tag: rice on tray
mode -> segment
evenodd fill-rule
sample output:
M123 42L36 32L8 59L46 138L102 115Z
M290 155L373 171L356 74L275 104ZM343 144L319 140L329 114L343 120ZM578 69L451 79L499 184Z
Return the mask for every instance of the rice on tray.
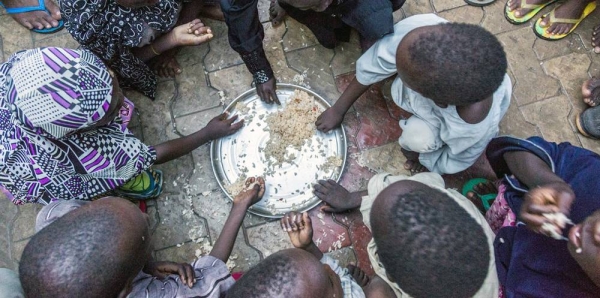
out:
M270 132L270 137L264 150L265 156L275 158L275 165L279 165L283 162L292 160L293 156L286 158L286 152L288 147L292 147L297 150L300 150L305 141L312 138L316 131L315 121L321 112L320 106L315 103L314 97L301 90L295 90L289 101L283 110L270 114L265 118Z

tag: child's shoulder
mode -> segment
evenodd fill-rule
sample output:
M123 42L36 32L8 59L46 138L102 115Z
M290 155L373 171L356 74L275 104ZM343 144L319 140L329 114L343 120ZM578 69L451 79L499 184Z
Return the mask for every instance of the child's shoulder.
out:
M469 124L478 124L484 121L487 117L491 110L493 106L493 96L489 96L489 97L482 101L477 102L473 104L465 106L457 106L456 109L458 116L464 121Z

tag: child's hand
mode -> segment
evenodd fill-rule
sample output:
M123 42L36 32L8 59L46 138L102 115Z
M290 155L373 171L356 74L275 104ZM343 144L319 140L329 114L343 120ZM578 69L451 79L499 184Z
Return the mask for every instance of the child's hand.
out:
M234 197L233 202L235 204L241 204L247 208L261 200L261 199L265 192L265 180L261 177L256 178L254 177L249 177L245 183L245 187L239 194Z
M526 194L521 209L520 218L531 229L536 232L544 234L550 233L541 227L546 223L550 223L555 225L559 234L564 227L564 223L555 222L551 222L550 218L543 214L561 213L568 217L571 205L575 198L575 196L569 185L563 182L556 182L532 189Z
M317 129L323 132L327 132L336 128L340 126L344 118L344 113L340 113L332 107L328 108L322 113L318 117L315 123Z
M283 230L287 232L294 247L304 249L308 247L312 242L313 232L311 220L307 212L300 214L296 212L289 212L281 219L280 223Z
M143 270L146 273L159 278L160 279L164 279L170 274L174 274L179 275L182 282L191 288L196 281L193 268L190 264L186 263L179 263L164 261L159 261L157 262L150 262L146 264Z
M212 39L213 35L210 27L206 27L199 19L195 19L187 24L183 24L174 28L170 33L171 35L172 43L177 46L181 46L198 45L208 41Z
M244 121L242 120L236 123L234 123L239 117L236 115L228 119L228 113L226 112L215 117L207 124L205 128L207 131L208 135L211 140L217 139L234 133L242 127Z

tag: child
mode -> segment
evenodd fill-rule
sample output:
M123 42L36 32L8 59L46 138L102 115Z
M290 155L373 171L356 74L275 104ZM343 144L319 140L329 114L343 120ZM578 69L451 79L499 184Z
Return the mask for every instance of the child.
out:
M397 74L391 88L392 98L401 108L413 114L410 118L401 120L400 125L403 131L399 141L407 158L405 168L415 173L425 169L438 173L455 173L470 167L484 150L487 144L498 132L498 125L509 106L511 93L511 82L506 72L507 66L506 55L497 39L483 28L473 25L451 23L433 14L424 14L410 17L394 25L394 33L386 36L373 45L357 62L356 76L335 104L320 115L316 122L317 128L325 132L339 126L349 108L371 85Z
M227 293L227 297L238 298L281 297L287 296L292 297L365 297L365 293L348 272L339 266L338 262L323 254L315 244L312 239L313 232L310 218L307 213L299 214L295 212L290 212L283 217L280 223L283 230L287 231L291 241L295 248L281 251L270 256L247 272Z
M405 0L371 0L367 1L355 0L334 1L330 0L290 0L285 3L289 4L290 14L309 27L322 45L328 48L333 48L341 41L347 41L351 27L356 29L368 42L360 42L365 50L372 42L393 31L393 19L392 10L397 9L403 4ZM280 103L276 91L276 78L263 47L264 31L258 13L258 0L220 0L221 6L228 28L228 33L230 45L241 57L252 76L259 96L266 103ZM310 9L305 12L299 9Z
M348 42L352 27L359 32L361 48L365 51L374 43L383 36L393 32L393 11L400 9L405 0L381 0L361 1L357 0L337 1L307 0L271 0L270 12L274 27L281 21L286 13L299 22L307 26L313 33L321 45L327 48L333 48L343 41Z
M487 155L491 165L498 177L505 177L501 183L501 190L486 216L491 226L505 226L499 228L494 245L499 280L507 297L598 297L600 289L600 202L598 198L600 189L600 179L597 172L600 167L600 156L594 152L565 143L559 144L548 142L538 137L533 137L526 140L510 137L501 137L491 140L487 150ZM559 223L543 214L559 212L565 215L571 220L573 224ZM550 224L554 227L560 240L546 236L550 235L548 229L542 226ZM516 217L520 219L524 224L503 219ZM500 205L509 206L502 215Z
M93 1L61 0L59 2L66 28L72 36L83 48L91 51L100 58L112 69L117 72L122 87L135 89L154 100L156 91L156 77L149 67L151 60L155 72L162 76L172 77L181 72L181 68L174 56L178 47L196 45L208 42L213 36L210 28L205 26L197 17L204 1L193 1L169 0L111 0Z
M118 297L175 297L220 297L234 282L225 264L232 250L237 234L247 210L251 205L259 201L264 193L265 186L263 178L249 178L246 182L246 188L235 197L232 209L220 235L209 255L202 257L191 264L179 264L171 262L156 262L151 259L152 248L148 220L148 216L140 211L135 205L124 199L114 197L104 198L88 203L80 201L58 201L43 208L38 217L36 226L39 230L25 247L19 267L19 274L22 285L27 297ZM166 278L161 281L155 277Z
M373 238L367 247L370 260L377 276L372 281L393 289L397 297L470 297L495 297L499 292L492 245L494 235L478 210L468 199L451 189L445 189L442 177L435 173L421 173L410 177L378 174L369 181L368 191L350 193L333 180L321 181L315 187L315 194L330 205L322 210L337 212L360 207L364 222L372 232Z

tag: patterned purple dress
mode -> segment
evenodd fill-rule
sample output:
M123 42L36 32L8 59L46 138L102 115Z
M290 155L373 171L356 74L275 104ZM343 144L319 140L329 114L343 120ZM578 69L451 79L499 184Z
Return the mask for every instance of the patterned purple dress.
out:
M112 98L113 84L111 77L102 61L88 51L57 48L40 48L15 53L6 63L0 64L0 185L9 192L15 204L34 202L46 204L59 199L73 199L90 200L120 186L152 165L156 158L156 150L144 144L121 125L120 116L101 128L90 127L103 118L109 109Z

